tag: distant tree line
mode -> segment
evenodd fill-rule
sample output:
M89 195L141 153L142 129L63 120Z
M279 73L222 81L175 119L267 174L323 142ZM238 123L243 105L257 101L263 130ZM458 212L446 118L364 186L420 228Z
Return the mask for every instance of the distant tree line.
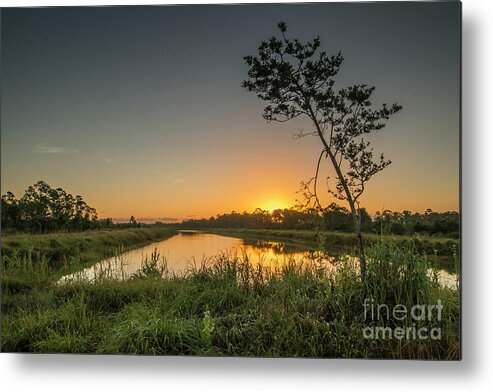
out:
M129 222L116 224L110 218L98 219L96 209L88 205L79 194L74 196L61 188L53 188L44 181L39 181L33 185L28 187L18 200L12 192L8 192L1 197L1 224L2 230L8 230L35 233L46 233L56 231L83 231L93 229L101 229L135 227L141 226L132 215Z
M39 181L28 188L18 200L11 191L1 197L1 225L2 229L34 233L44 233L56 231L81 231L93 229L128 228L144 226L132 216L128 223L114 223L110 218L98 220L97 211L86 203L80 195L74 196L60 188L53 188L43 181ZM299 209L278 209L271 212L258 208L251 213L245 212L239 213L234 211L205 219L194 219L186 220L179 226L189 228L241 228L264 229L317 229L328 231L353 232L352 216L349 210L333 203L321 211L315 208ZM423 214L408 211L396 212L386 210L372 217L361 207L361 226L363 232L403 235L421 234L438 235L459 238L459 214L455 212L438 213L429 209Z
M111 220L98 220L96 209L88 205L79 194L74 196L61 188L53 188L43 181L39 181L33 185L29 186L18 200L12 192L8 192L1 197L1 221L2 229L11 229L28 232L42 233L60 230L75 231L87 230L96 227L104 227L112 224Z
M245 212L240 213L234 211L205 219L195 219L185 220L181 226L189 228L236 228L265 229L318 229L326 231L352 232L354 230L352 217L349 210L332 202L322 213L317 209L307 209L303 210L291 209L278 209L271 212L258 208L251 213ZM378 213L373 217L369 215L365 209L361 207L361 227L363 232L370 233L379 233L401 235L424 234L459 238L459 214L455 212L435 212L429 209L424 213L413 213L409 211L397 212L386 210Z

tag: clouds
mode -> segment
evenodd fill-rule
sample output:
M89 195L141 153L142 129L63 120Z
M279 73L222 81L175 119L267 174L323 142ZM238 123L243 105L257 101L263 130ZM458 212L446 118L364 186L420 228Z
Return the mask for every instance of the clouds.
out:
M43 143L35 145L32 148L35 153L42 154L72 154L79 153L79 151L75 149L71 149L62 147L55 146L51 146L46 143Z
M37 154L49 154L53 155L58 154L78 154L80 151L76 149L72 149L58 146L53 146L46 143L42 143L32 146L32 151ZM114 161L103 153L100 152L96 154L107 164L113 164Z
M113 163L113 159L109 158L106 154L102 152L98 152L98 156L101 157L101 158L104 162L108 164L112 164Z

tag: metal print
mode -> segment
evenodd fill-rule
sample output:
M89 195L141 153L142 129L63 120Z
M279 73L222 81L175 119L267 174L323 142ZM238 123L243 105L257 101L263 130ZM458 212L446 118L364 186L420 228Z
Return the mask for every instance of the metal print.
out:
M1 310L1 351L6 352L449 360L461 359L460 310L460 2L431 2L23 8L1 9L1 241L2 263Z

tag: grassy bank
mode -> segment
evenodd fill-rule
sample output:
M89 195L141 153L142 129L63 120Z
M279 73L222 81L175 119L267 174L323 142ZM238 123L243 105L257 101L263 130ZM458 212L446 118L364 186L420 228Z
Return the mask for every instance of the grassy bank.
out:
M297 264L293 263L271 270L252 265L247 259L221 255L181 277L162 276L158 259L148 260L137 276L124 282L102 277L94 283L76 282L57 286L46 262L32 263L18 256L4 267L3 280L14 277L30 285L4 285L2 299L2 351L63 352L169 355L181 354L231 356L276 356L364 358L406 358L459 359L459 300L458 291L441 287L437 279L427 274L428 263L412 247L402 248L385 241L376 244L368 250L371 261L366 284L362 287L357 272L342 258L338 263L340 271L335 277L329 273L328 266L314 261ZM376 303L392 305L436 304L439 299L443 305L442 319L418 322L420 328L441 327L441 340L399 339L365 339L362 332L366 326L375 324L384 327L410 327L413 321L380 320L373 323L365 318L363 305L366 298L372 298Z
M14 234L1 237L1 247L2 257L8 260L15 257L37 262L45 259L49 267L57 269L68 262L84 265L98 261L105 257L110 257L120 250L125 250L142 246L151 242L166 239L177 232L167 228L130 228L117 230L103 230L69 233L33 234Z
M330 252L336 248L345 249L352 249L355 245L354 235L352 233L334 232L318 232L310 230L281 230L259 229L203 229L209 232L231 236L244 239L258 239L276 241L285 241L314 249L321 248ZM412 243L417 252L423 252L430 255L445 256L452 256L459 253L459 241L454 239L446 238L424 237L416 237L392 235L381 235L366 233L362 235L366 246L371 247L383 239L387 242L394 244L399 247L409 247Z

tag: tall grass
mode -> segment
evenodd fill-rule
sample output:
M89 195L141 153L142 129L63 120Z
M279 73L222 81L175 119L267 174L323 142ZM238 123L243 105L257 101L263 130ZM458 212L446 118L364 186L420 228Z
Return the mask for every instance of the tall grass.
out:
M104 277L92 283L82 280L59 285L50 275L48 263L32 265L24 256L12 255L4 265L2 303L2 351L112 353L119 354L251 356L286 357L390 358L458 359L460 355L459 322L460 313L458 291L441 285L436 277L429 275L429 259L412 247L397 247L394 243L382 240L368 249L368 267L366 284L362 286L352 258L345 257L330 263L321 259L291 260L282 265L267 267L252 263L246 255L223 254L191 265L183 276L169 274L165 260L155 253L145 261L136 275L124 281ZM363 306L365 299L370 297L377 303L396 305L434 304L440 299L444 307L442 320L423 321L419 326L442 328L442 340L367 340L361 331L368 325ZM383 320L376 323L395 326L400 323L390 320Z
M80 265L90 264L100 260L105 257L110 257L121 248L127 250L135 247L139 247L151 242L165 239L175 234L176 230L155 227L157 228L135 228L116 230L101 230L71 233L31 234L14 234L1 237L1 243L2 257L9 257L15 254L23 258L30 258L36 261L40 255L45 258L51 267L56 268L72 263L76 263Z

